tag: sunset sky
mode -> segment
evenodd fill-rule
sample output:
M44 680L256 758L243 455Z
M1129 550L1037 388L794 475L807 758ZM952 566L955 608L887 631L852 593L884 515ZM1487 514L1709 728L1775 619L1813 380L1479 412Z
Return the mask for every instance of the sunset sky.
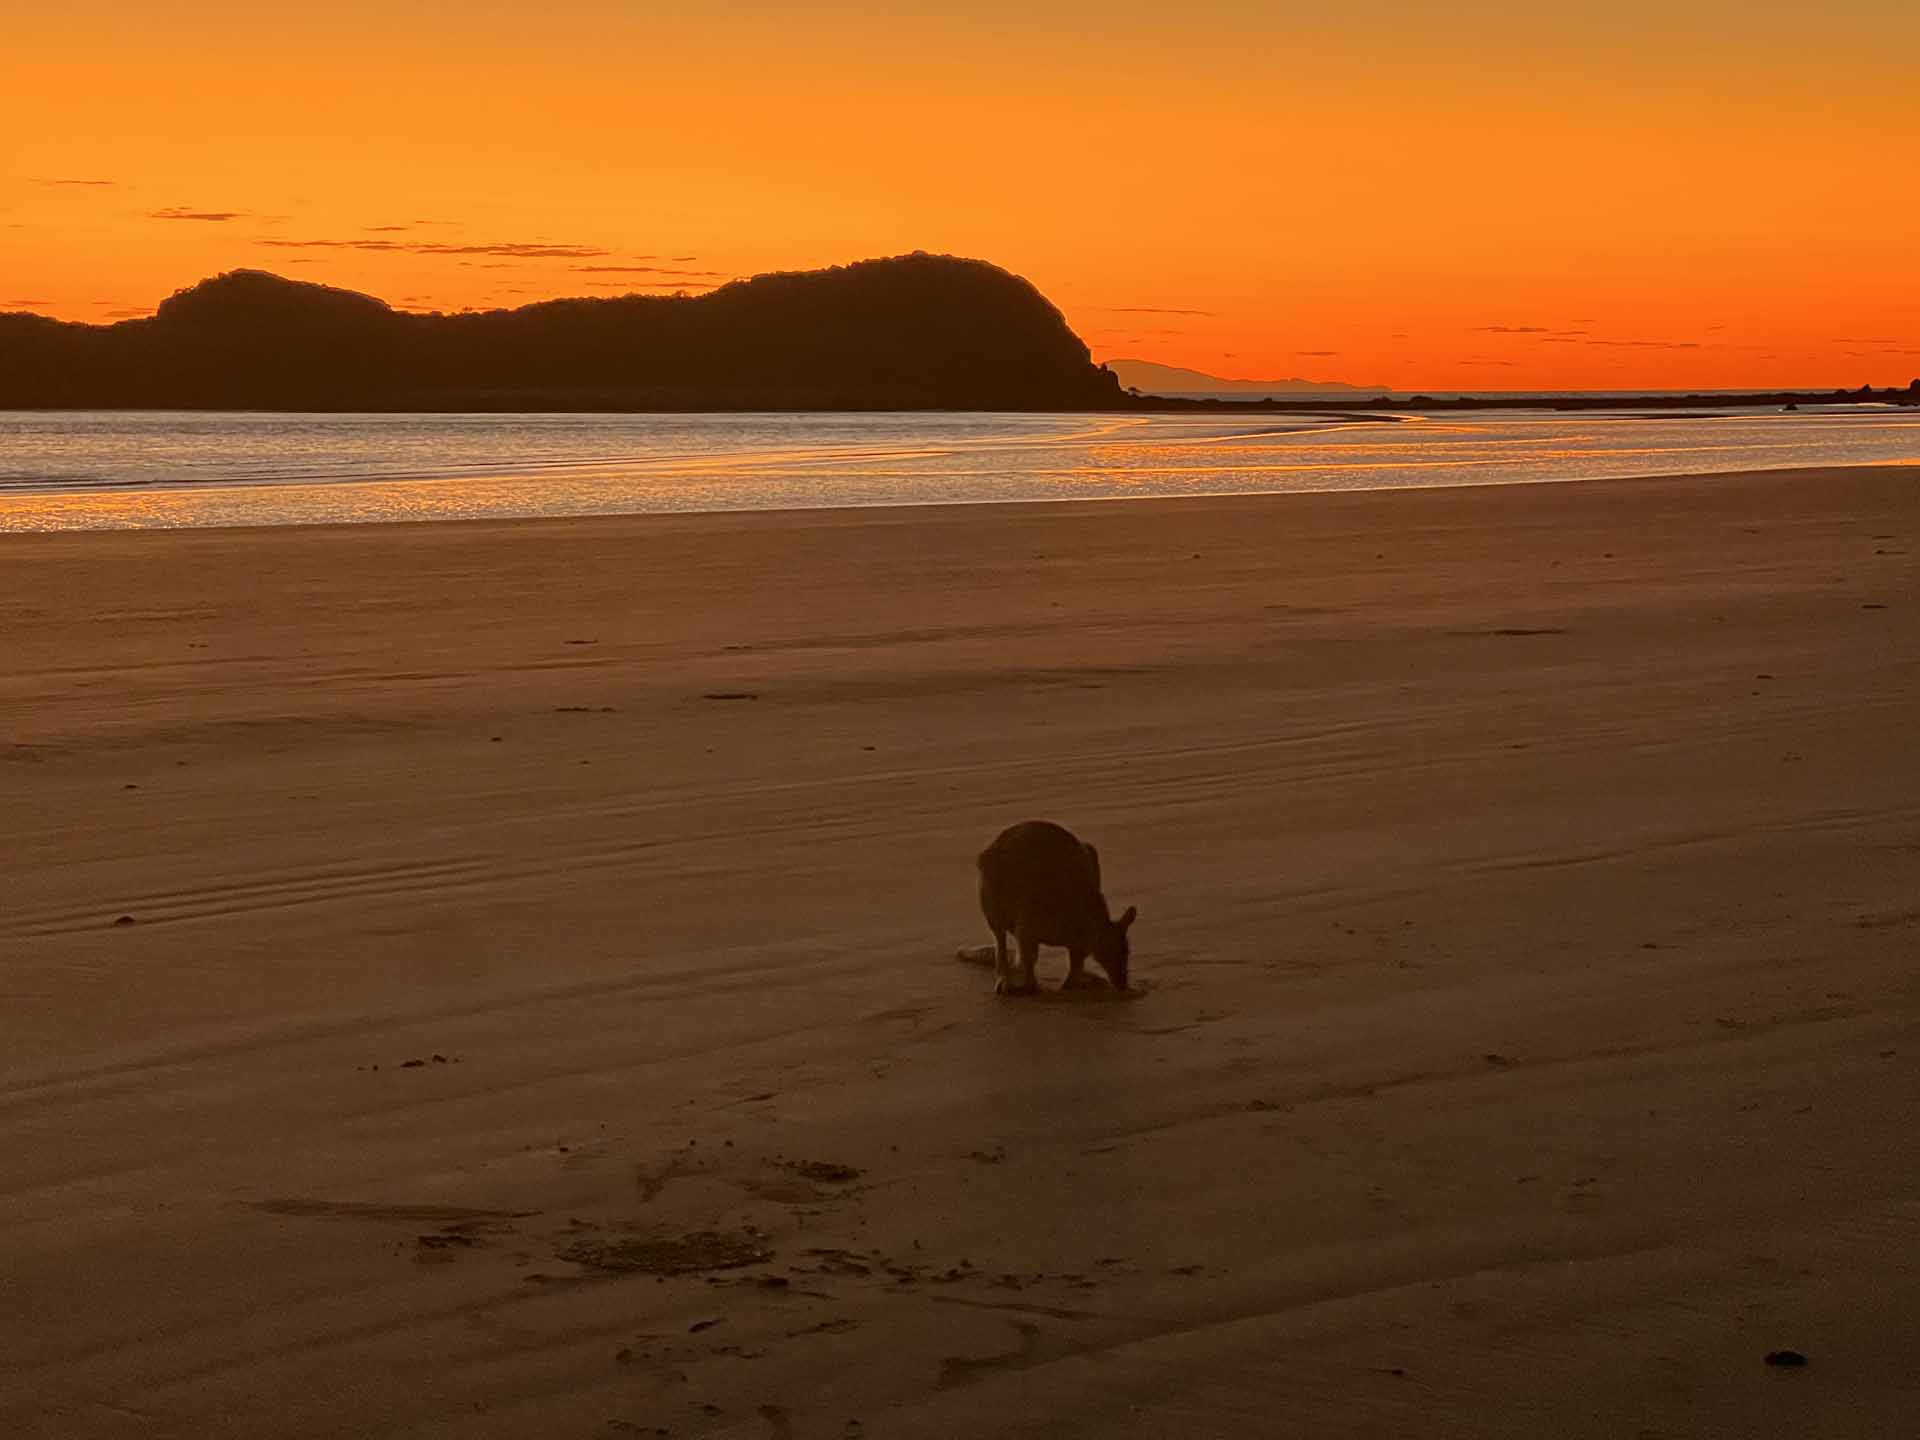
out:
M73 0L7 18L0 84L0 306L95 321L145 314L172 289L240 265L366 290L409 309L510 305L560 295L701 289L737 276L921 249L987 258L1034 280L1102 358L1148 358L1234 376L1315 378L1435 389L1903 384L1920 373L1920 4L1839 0L1831 6L1633 0L1565 15L1533 2L1404 4L982 0L963 5L737 3L716 7L595 0L348 0L270 5L229 0Z

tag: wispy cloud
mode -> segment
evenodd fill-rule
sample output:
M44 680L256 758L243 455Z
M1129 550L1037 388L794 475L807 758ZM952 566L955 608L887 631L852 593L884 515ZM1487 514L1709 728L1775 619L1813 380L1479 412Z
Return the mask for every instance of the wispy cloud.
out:
M725 272L710 270L691 270L649 265L578 265L570 267L575 273L588 274L622 274L674 276L693 278L728 278Z
M147 219L219 223L248 217L248 212L216 211L195 210L184 207L167 207L159 210L147 212Z
M606 247L538 242L500 242L461 244L441 242L354 238L322 239L291 239L256 237L254 243L267 247L285 249L335 249L382 253L400 253L443 256L499 256L520 259L588 259L613 255L613 251Z
M580 282L590 288L609 289L631 292L646 290L676 291L691 290L710 290L718 287L716 282L697 280L640 281L624 280L589 280Z
M1658 340L1614 340L1589 338L1579 342L1587 345L1614 348L1656 349L1669 350L1689 350L1705 348L1700 342L1689 342Z
M1219 313L1207 310L1135 306L1097 306L1093 309L1109 313L1201 317L1215 317Z
M43 178L35 182L43 186L56 187L110 188L118 185L116 181L104 179L70 178Z
M52 304L50 300L39 298L27 298L10 300L5 302L6 306L12 309L23 309L28 307Z
M1473 332L1508 335L1528 335L1552 333L1552 327L1533 325L1515 325L1493 324L1472 327Z
M1341 352L1330 350L1299 350L1293 353L1299 356L1322 358L1337 357Z

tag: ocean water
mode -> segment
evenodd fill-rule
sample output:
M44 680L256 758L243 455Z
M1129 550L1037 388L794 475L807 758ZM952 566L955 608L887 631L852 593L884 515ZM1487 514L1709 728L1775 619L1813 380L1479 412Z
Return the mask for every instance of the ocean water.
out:
M1920 412L1858 407L1790 413L1731 410L1682 415L1508 412L1404 417L1008 414L482 415L319 415L159 412L0 412L0 531L418 521L439 519L1143 497L1562 481L1610 477L1920 460Z

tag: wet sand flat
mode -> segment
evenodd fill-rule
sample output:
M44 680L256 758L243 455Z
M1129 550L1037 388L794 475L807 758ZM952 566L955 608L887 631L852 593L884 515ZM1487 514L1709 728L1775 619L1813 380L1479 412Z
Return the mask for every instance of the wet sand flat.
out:
M1875 1436L1905 1433L1920 1405L1920 600L1920 467L1341 495L305 529L18 536L0 548L0 1432L33 1436ZM1055 817L1098 843L1113 904L1136 904L1135 992L1003 1001L955 949L983 942L971 861L1001 825Z

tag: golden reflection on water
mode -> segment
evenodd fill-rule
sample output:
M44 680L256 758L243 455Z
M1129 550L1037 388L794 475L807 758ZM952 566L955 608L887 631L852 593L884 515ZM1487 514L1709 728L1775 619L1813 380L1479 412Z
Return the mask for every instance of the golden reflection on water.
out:
M1277 492L1480 483L1528 483L1647 474L1906 461L1920 459L1920 416L1734 414L1676 419L1512 414L1451 418L1140 416L173 416L0 416L0 531L402 521L463 518Z

